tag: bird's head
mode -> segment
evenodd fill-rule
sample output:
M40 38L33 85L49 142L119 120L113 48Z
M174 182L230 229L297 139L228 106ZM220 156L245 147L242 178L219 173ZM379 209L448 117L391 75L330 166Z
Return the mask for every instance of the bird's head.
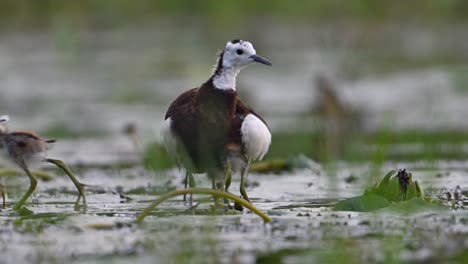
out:
M246 66L254 62L256 62L271 66L271 62L264 58L257 55L255 50L253 46L249 41L237 40L228 41L221 55L220 61L222 68L241 69Z

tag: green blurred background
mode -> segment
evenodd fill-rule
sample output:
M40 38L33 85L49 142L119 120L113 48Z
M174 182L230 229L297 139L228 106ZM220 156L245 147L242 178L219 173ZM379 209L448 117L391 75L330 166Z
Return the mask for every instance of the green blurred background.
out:
M461 0L452 0L440 1L436 0L390 1L355 0L344 1L334 0L299 0L295 1L267 0L250 1L246 0L228 1L207 0L203 1L167 0L141 0L137 1L125 0L88 0L76 1L46 0L38 1L16 0L5 0L0 3L0 16L4 25L21 26L27 27L34 26L50 26L58 18L67 18L83 25L94 26L114 26L126 23L135 23L160 17L175 16L182 20L192 17L199 18L209 23L233 26L245 26L259 19L278 19L284 22L300 22L348 20L355 20L369 22L385 21L391 19L408 21L435 22L444 22L463 21L467 19L466 12L468 2Z
M274 67L251 66L238 77L239 94L267 119L274 133L274 141L268 159L285 158L302 154L324 161L339 159L355 161L462 159L467 155L465 145L468 141L465 131L468 126L463 113L468 110L464 103L468 98L468 52L466 32L468 16L468 2L460 0L373 1L369 0L288 1L272 0L202 1L96 0L71 1L49 0L37 1L5 0L0 2L0 66L2 70L0 74L0 112L12 116L11 127L34 129L49 137L64 139L95 139L105 145L119 140L123 127L130 123L135 125L144 146L153 144L159 154L150 151L148 155L161 162L164 151L160 150L159 125L170 102L183 91L198 85L208 78L218 50L230 39L243 38L253 42L259 54L273 61ZM158 167L172 166L164 161Z

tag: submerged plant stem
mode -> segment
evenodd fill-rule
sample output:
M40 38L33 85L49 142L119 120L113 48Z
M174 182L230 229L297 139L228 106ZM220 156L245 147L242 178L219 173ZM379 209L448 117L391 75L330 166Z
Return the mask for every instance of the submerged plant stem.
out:
M145 218L145 217L149 215L155 208L166 200L176 196L187 194L195 194L212 195L217 197L224 198L231 200L247 208L256 214L264 220L264 222L271 222L271 218L250 203L243 199L232 194L227 192L210 189L202 188L189 188L191 189L176 190L165 194L160 197L151 204L138 216L136 220L135 220L137 224L141 224Z

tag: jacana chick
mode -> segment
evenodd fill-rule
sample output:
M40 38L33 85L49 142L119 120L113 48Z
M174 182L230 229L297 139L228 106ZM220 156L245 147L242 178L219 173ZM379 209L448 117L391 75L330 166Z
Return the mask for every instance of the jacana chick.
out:
M0 140L3 144L8 156L26 173L30 180L30 186L28 190L14 207L15 211L21 208L34 191L37 185L37 181L33 174L31 173L27 164L29 162L37 160L52 163L63 169L73 182L78 190L79 194L75 206L77 206L81 197L83 198L83 204L86 205L86 199L84 193L84 187L76 178L62 161L48 158L45 157L45 152L50 148L50 144L55 142L55 140L50 140L40 137L37 133L30 131L22 131L8 132L8 128L4 123L9 121L9 116L0 116Z

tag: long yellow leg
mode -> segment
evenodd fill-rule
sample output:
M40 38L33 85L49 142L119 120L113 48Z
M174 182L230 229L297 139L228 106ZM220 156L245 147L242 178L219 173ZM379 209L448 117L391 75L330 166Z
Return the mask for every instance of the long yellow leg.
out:
M191 173L188 171L186 171L185 181L184 188L187 189L187 185L190 188L194 188L196 187L196 183L192 173ZM189 198L190 205L192 206L193 202L193 196L192 194L188 194L190 195ZM183 201L186 202L186 194L184 194L183 197Z
M212 180L212 189L215 190L219 190L225 192L227 192L228 189L231 184L232 176L232 174L231 165L229 161L226 162L226 167L224 177L218 184L216 181L216 176L215 172L214 175L210 175ZM219 202L219 198L217 196L213 196L215 207L216 207L220 206ZM224 200L224 204L229 204L229 200L225 199Z
M246 167L242 170L241 175L240 192L243 198L250 203L252 202L250 200L245 189L245 183L247 174L250 166L251 161L250 158L247 162Z
M232 169L230 163L231 162L227 162L227 164L225 174L226 179L225 180L225 191L228 192L228 190L231 184L232 180Z
M30 180L30 186L28 190L23 196L20 200L13 208L14 210L18 210L22 208L22 207L30 196L31 196L35 189L37 185L37 181L33 175L32 175L23 159L21 159L18 163L20 166L25 172L29 178Z
M192 173L189 173L188 181L189 183L189 187L192 188L196 188L196 184L195 179ZM194 205L193 204L193 194L190 194L189 203L190 201L190 206Z
M188 185L189 177L189 173L187 170L186 172L184 185L184 189L187 189ZM186 200L186 194L184 194L183 197L183 201L185 204Z
M218 189L222 191L225 191L225 179L222 179L219 184Z
M79 193L77 200L75 204L75 209L77 210L79 206L79 202L81 197L83 198L83 205L86 209L87 205L86 198L84 191L84 187L83 184L79 182L73 173L69 168L63 161L59 160L46 158L45 161L53 164L62 169L69 177L74 184L77 189Z
M4 210L6 207L6 188L5 186L0 184L0 192L3 199L3 205L2 203Z
M224 191L224 184L225 186L224 178L220 183L216 182L216 176L217 176L215 172L212 172L212 174L209 173L209 176L212 180L212 189L215 190L219 190ZM223 206L219 203L219 197L215 195L213 195L214 204L214 208L221 207Z
M223 182L224 184L225 185L223 190L226 192L228 192L228 190L231 184L232 180L232 171L231 164L228 160L226 163L225 176L225 178ZM225 204L229 205L229 200L225 198L224 201Z

